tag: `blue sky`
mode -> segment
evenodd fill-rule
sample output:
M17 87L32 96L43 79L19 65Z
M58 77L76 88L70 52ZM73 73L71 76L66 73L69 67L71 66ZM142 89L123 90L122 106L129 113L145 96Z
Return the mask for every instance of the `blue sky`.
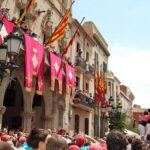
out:
M73 6L73 17L81 21L84 16L86 21L93 21L107 42L109 46L109 50L111 54L109 61L109 68L118 78L121 82L130 88L133 92L135 96L134 104L135 103L147 108L150 107L150 70L148 65L150 64L150 0L76 0Z

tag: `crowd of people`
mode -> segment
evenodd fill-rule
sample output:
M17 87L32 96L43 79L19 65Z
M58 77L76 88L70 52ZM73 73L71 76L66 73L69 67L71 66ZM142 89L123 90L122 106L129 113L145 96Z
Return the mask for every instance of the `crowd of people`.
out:
M74 136L70 136L62 129L57 132L52 132L49 128L48 130L44 129L35 128L31 130L32 131L28 134L21 132L17 132L13 130L9 130L9 131L5 128L4 128L1 133L0 138L1 139L0 144L0 150L150 150L150 134L148 134L145 142L143 142L143 140L133 137L128 137L123 133L119 131L113 130L108 134L105 140L103 139L95 139L87 135L80 134Z

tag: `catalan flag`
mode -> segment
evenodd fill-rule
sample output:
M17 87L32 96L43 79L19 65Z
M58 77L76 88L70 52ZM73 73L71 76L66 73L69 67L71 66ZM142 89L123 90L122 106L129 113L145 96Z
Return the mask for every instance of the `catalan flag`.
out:
M71 8L69 8L66 12L65 16L64 16L59 24L56 28L56 29L49 39L46 45L47 46L48 46L55 41L64 36L66 28L68 24L68 22L71 12Z
M20 17L17 23L19 25L20 25L27 13L33 5L36 0L30 0L25 9L24 10L24 11Z

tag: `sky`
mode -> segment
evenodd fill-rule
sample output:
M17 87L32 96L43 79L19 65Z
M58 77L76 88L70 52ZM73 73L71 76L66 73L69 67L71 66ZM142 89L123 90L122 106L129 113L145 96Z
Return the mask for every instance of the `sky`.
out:
M108 49L111 55L109 58L108 69L112 71L117 78L121 81L121 84L123 84L130 88L134 95L135 96L134 103L140 105L144 108L150 108L150 68L148 67L150 63L150 0L75 0L75 3L73 5L73 17L81 21L84 16L85 18L84 22L89 21L93 21L101 33L108 44L109 45Z

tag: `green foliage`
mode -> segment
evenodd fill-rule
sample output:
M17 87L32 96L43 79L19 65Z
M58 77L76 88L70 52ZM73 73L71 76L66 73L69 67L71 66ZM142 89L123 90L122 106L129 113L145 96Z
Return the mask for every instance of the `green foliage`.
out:
M134 125L134 121L132 120L129 125L126 125L126 129L127 129L136 133L139 134L138 128Z
M114 113L110 114L110 125L112 125L112 129L118 130L122 132L124 132L124 131L126 127L125 120L126 122L126 113L122 112L124 113L116 112L112 112Z

